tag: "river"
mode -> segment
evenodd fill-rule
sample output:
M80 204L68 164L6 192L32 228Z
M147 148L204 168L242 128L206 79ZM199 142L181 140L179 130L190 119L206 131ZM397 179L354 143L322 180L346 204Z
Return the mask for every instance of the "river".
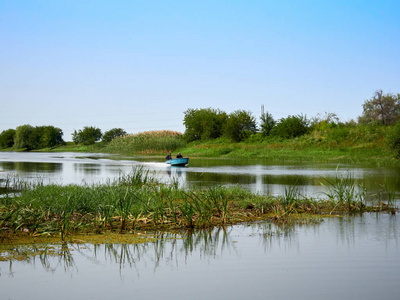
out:
M397 215L376 213L325 219L321 224L296 226L285 230L266 222L247 224L177 234L157 233L157 241L134 245L120 244L65 244L49 245L63 255L37 255L24 260L0 261L0 299L108 299L112 298L169 299L290 299L398 299L400 292L400 221ZM116 179L122 172L128 173L138 165L150 170L162 181L178 180L182 186L239 185L254 192L278 195L282 193L287 185L297 185L304 195L315 197L324 196L320 181L350 174L358 182L363 184L371 195L375 193L386 183L399 195L399 170L395 168L377 168L362 166L323 164L270 164L261 161L209 160L190 159L188 168L169 168L160 160L144 158L116 158L101 154L78 153L22 153L0 152L0 179L14 176L46 182L89 184ZM29 245L24 247L10 247L8 251L34 252L46 245Z

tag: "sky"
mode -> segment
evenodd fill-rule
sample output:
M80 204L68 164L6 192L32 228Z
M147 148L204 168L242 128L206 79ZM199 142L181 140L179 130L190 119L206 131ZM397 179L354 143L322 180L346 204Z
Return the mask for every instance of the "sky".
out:
M293 115L303 114L308 118L327 113L335 113L343 123L362 115L362 104L380 88L385 93L400 93L400 1L304 0L299 1L237 0L168 1L154 0L75 1L0 0L0 131L26 124L34 126L50 125L63 129L65 141L72 140L71 133L86 126L96 126L104 132L113 128L122 128L129 133L157 130L171 130L184 132L184 114L187 109L212 108L230 113L239 110L249 111L259 122L261 106L277 120Z

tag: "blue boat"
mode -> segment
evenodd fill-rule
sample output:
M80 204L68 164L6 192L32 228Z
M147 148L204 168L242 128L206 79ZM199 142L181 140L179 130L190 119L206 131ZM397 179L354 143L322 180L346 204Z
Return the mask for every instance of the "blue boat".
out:
M171 159L166 161L166 164L168 164L172 166L184 166L188 165L189 158L177 158L175 159Z

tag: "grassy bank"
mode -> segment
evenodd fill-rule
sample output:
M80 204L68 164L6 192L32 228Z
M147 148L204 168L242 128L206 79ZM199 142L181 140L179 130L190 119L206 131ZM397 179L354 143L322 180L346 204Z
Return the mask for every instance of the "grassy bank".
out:
M288 186L282 197L263 196L251 193L238 187L216 187L205 189L194 188L189 190L179 188L178 183L162 184L156 181L149 172L139 168L130 174L121 174L120 178L107 184L91 185L45 185L38 183L31 185L21 181L7 184L20 192L20 194L9 194L0 198L0 243L14 243L29 239L33 240L45 237L57 237L61 240L69 240L76 234L99 234L112 231L121 233L148 230L174 230L188 228L204 228L260 220L269 220L277 224L288 225L297 223L318 222L321 217L347 213L359 213L375 211L396 212L396 203L392 193L385 192L389 196L385 204L379 196L373 204L366 204L363 190L351 177L339 178L326 183L326 199L309 199L302 196L295 187Z
M134 156L158 156L165 157L168 152L181 152L185 157L216 158L263 159L271 161L294 161L317 162L348 163L367 163L374 166L400 165L400 160L395 157L395 153L388 146L387 137L391 132L393 128L389 126L349 126L321 127L300 137L289 139L283 139L275 137L264 137L260 134L253 135L244 141L238 143L222 138L205 141L197 141L185 144L182 133L171 131L151 131L117 138L109 143L100 142L93 145L76 145L70 142L63 146L51 149L42 149L41 151L61 152L65 151L82 152L100 152L120 154Z

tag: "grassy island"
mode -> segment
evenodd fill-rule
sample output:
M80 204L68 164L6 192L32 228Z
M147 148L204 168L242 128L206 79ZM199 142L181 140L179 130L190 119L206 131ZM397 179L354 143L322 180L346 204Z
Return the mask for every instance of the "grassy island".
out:
M372 204L366 201L364 192L351 177L338 177L334 180L326 183L326 199L309 199L302 196L295 187L289 186L281 197L265 196L251 193L239 187L225 187L217 186L206 189L181 189L174 180L169 184L161 184L146 170L138 168L130 174L123 174L116 180L107 184L87 185L58 185L28 184L21 181L9 182L8 186L13 186L16 192L11 191L0 199L0 244L29 243L47 240L72 241L79 235L115 233L136 233L145 231L174 230L220 226L252 221L267 220L279 225L288 225L320 222L323 217L352 213L377 212L385 212L395 214L397 209L394 195L386 191L387 199L378 199Z

